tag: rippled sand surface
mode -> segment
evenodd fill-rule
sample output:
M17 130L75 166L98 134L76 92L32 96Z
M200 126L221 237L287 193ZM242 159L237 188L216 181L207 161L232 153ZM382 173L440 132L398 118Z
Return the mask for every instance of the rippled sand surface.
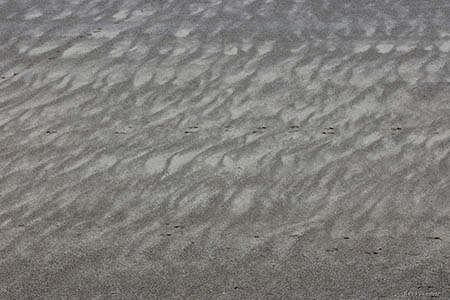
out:
M0 0L0 299L421 299L450 297L450 176L450 4L446 1L283 0L129 1L62 1Z

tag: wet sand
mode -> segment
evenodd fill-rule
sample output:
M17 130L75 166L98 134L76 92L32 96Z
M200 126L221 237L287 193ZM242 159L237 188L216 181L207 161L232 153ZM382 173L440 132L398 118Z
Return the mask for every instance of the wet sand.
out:
M321 1L317 0L255 1L214 0L206 1L62 1L0 0L0 299L409 299L450 298L449 154L450 148L450 5L445 1Z

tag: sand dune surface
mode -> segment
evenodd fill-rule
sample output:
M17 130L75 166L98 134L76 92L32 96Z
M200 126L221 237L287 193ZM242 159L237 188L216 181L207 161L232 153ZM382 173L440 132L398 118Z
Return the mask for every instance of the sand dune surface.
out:
M450 6L446 1L388 0L383 1L341 0L240 1L236 0L176 1L111 0L63 1L0 0L0 299L421 299L450 297L450 228L449 223L450 165Z

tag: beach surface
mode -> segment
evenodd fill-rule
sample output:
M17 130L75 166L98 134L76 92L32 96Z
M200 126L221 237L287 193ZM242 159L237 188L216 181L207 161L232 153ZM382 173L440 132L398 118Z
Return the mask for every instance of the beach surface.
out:
M62 1L0 0L0 299L215 299L346 299L450 299L450 5L448 1L387 0L379 1L345 0L208 0L202 1L80 0Z

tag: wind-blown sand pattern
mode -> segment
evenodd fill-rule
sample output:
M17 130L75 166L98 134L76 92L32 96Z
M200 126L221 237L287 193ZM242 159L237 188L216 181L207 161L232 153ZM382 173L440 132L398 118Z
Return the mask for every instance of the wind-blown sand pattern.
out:
M450 170L450 6L448 1L355 1L288 0L284 1L220 0L196 1L62 1L0 0L0 299L401 299L450 298L450 231L449 220Z

